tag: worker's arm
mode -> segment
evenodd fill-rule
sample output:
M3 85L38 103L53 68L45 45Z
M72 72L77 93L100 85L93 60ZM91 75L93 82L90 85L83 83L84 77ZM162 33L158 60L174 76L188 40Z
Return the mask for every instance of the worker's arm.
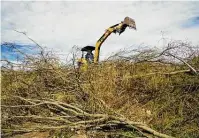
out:
M107 29L106 31L96 43L95 47L94 62L95 63L97 63L99 60L99 56L100 48L103 42L107 39L110 34L114 32L114 33L118 33L120 34L124 32L127 26L132 28L136 29L135 23L134 20L128 17L126 17L123 22L120 23L112 26Z

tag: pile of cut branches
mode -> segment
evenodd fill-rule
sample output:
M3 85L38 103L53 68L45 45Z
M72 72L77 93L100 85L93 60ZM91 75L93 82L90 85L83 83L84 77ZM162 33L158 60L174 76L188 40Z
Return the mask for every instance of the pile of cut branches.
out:
M18 134L36 131L49 131L62 130L62 132L72 133L80 131L84 131L88 136L94 134L101 133L115 137L119 135L125 137L172 137L162 133L167 132L162 129L156 131L152 125L148 126L149 123L159 124L158 119L159 115L169 111L173 114L178 107L172 109L164 108L167 106L162 101L169 105L177 99L183 98L186 94L190 99L194 99L194 102L184 100L191 105L198 101L198 96L196 92L198 88L198 52L187 44L179 43L170 43L164 50L160 51L151 49L133 50L131 52L121 51L99 65L90 65L87 72L82 72L76 69L74 65L61 65L58 60L53 54L45 52L43 48L36 43L42 51L36 56L20 52L14 44L6 44L24 55L24 60L19 63L13 63L7 60L3 60L2 75L2 95L1 99L2 105L2 137L9 137ZM184 56L177 52L183 47L189 49L190 53ZM183 78L189 78L192 85L183 84L179 85ZM173 94L176 90L186 89L194 94L187 93L183 94L177 92ZM175 94L181 96L170 100L165 98L165 93L170 99ZM192 112L188 105L184 105L186 113ZM197 110L193 116L192 122L195 122L198 113ZM147 113L142 109L147 107ZM183 108L178 111L184 112Z
M25 128L18 126L18 128L8 128L2 129L3 133L3 136L10 135L14 133L19 133L36 131L40 131L56 129L68 129L74 131L82 130L91 131L104 131L106 132L117 131L121 129L124 131L132 131L139 136L153 137L154 136L165 138L171 137L161 133L160 133L152 129L145 124L138 122L131 121L123 117L118 116L114 115L104 114L92 114L84 111L78 107L77 106L61 102L52 100L48 100L26 99L22 97L16 96L14 97L17 98L25 102L27 104L20 105L16 105L10 106L2 105L3 108L27 108L40 107L42 112L42 108L48 109L52 112L51 116L28 115L22 116L12 116L6 119L6 121L14 121L18 120L23 121L40 122L40 125L36 127L31 127Z

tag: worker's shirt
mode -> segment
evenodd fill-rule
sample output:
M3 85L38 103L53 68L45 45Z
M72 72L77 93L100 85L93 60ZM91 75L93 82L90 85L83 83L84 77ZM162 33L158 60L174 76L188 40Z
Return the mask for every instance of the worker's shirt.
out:
M85 57L87 58L85 59L91 63L92 61L93 63L94 57L92 53L87 53Z

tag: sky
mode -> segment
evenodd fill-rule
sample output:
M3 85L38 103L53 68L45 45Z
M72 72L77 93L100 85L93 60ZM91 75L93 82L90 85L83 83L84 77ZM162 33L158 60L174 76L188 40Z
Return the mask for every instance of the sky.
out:
M131 46L136 47L140 45L146 45L159 47L163 46L160 40L163 37L175 40L186 40L190 41L194 44L199 44L199 2L195 1L172 2L174 1L166 2L159 1L152 2L136 1L116 2L112 1L92 2L85 2L81 1L77 2L61 1L58 2L54 1L19 1L17 2L5 1L1 3L1 50L2 48L2 44L6 42L17 44L18 47L22 46L35 45L23 35L14 31L15 30L26 32L27 35L36 41L41 45L54 50L62 60L64 60L74 45L81 47L88 45L94 45L108 27L121 22L127 15L136 21L137 30L129 29L127 28L125 32L119 36L118 34L112 34L103 44L101 48L100 58L102 59L119 50L120 49ZM1 55L11 54L11 57L13 53L8 51L2 50Z
M30 45L18 44L14 44L13 46L13 43L5 43L1 44L1 54L2 52L1 59L4 60L4 59L15 62L23 60L23 59L25 56L26 55L36 55L40 53L40 49L34 45ZM17 52L18 48L21 52Z

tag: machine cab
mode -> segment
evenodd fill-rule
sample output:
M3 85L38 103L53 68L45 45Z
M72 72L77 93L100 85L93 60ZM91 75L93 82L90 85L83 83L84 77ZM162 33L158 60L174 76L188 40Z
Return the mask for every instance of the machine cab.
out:
M93 53L91 52L96 49L95 48L94 46L86 46L81 49L82 53L82 55L80 59L78 59L78 67L81 68L87 68L88 64L93 63L94 57Z

